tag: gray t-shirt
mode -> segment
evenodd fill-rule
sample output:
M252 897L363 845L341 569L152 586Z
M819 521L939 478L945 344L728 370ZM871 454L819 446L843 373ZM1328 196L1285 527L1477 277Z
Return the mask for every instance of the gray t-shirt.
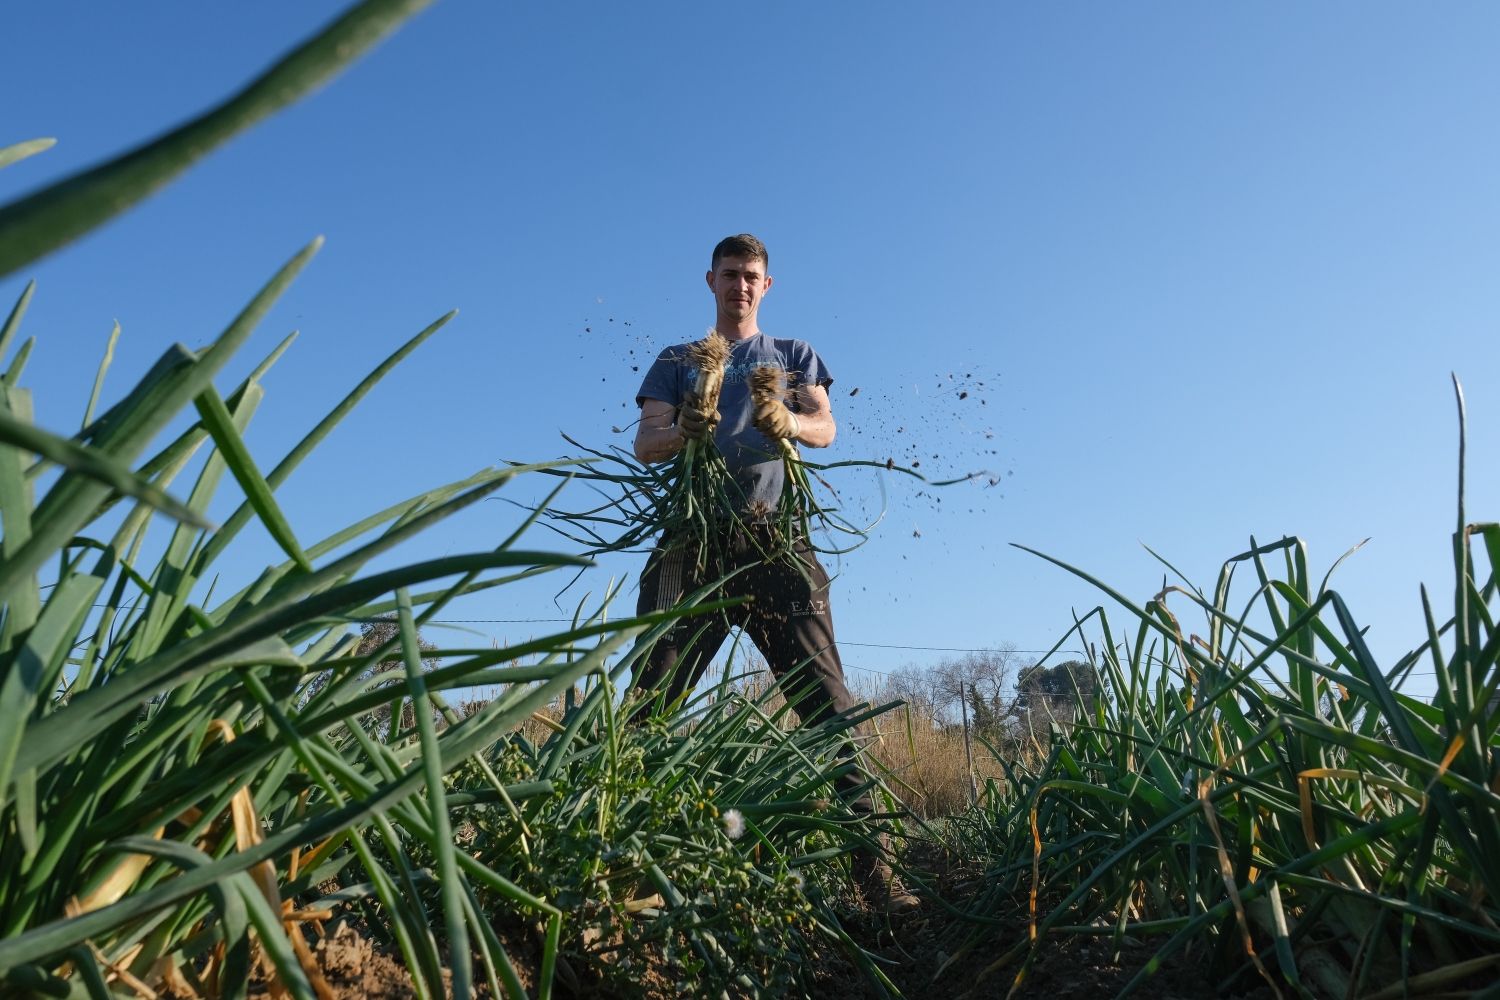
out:
M755 368L769 366L785 370L789 389L805 386L829 387L834 382L822 360L807 342L758 334L745 340L733 342L718 406L721 417L714 440L740 485L748 506L763 502L774 507L780 499L784 481L784 468L777 447L754 427L749 375ZM677 406L697 381L697 371L687 359L687 343L664 349L646 374L636 399L639 405L649 398ZM787 404L794 413L800 411L795 394L788 392Z

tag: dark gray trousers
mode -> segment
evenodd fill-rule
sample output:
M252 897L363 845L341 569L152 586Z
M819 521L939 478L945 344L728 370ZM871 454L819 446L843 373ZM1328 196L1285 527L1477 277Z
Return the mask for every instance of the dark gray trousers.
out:
M665 540L650 556L640 582L639 615L669 608L683 597L735 570L741 570L708 598L750 597L750 602L721 612L684 618L654 645L636 671L636 688L649 696L664 691L669 702L695 686L734 625L744 630L788 693L806 690L796 709L804 724L816 724L859 703L848 690L834 636L828 576L805 540L796 543L790 558L767 560L753 538L740 534L722 539L721 555L699 571L690 547ZM840 794L862 813L874 810L869 796L856 791L865 778L855 771L840 781ZM855 753L851 742L845 754Z

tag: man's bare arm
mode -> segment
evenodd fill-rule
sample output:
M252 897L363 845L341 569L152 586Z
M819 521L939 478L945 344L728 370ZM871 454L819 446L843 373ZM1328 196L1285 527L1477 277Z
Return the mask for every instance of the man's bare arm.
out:
M836 427L827 390L824 386L812 385L797 388L796 392L800 412L796 414L800 432L796 439L801 444L814 448L823 448L832 444L836 435Z
M685 439L675 423L676 407L663 401L647 398L642 404L640 418L634 443L635 458L644 463L663 461L675 455L684 445Z

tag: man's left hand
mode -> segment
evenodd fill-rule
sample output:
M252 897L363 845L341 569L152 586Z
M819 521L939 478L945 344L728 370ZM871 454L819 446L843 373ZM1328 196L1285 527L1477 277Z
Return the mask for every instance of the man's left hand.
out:
M797 417L781 401L769 400L756 405L753 414L753 425L767 437L774 439L796 439L800 433L800 424Z

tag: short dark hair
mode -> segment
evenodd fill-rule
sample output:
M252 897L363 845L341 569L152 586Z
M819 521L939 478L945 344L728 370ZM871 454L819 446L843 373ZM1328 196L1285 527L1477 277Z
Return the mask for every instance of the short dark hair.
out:
M769 269L769 260L768 253L763 243L756 237L747 233L725 237L715 246L711 260L711 268L715 270L723 257L741 257L752 260L759 259Z

